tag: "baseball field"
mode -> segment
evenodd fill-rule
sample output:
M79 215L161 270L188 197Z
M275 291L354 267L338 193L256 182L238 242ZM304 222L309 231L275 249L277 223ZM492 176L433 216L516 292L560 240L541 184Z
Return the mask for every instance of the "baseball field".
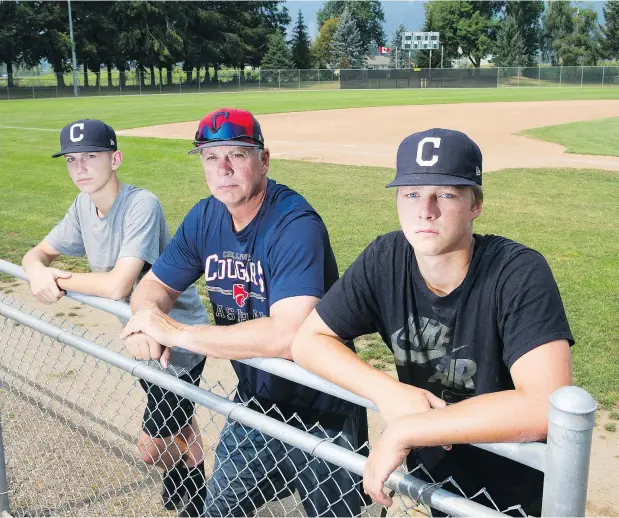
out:
M126 154L120 173L121 181L150 189L161 198L172 232L197 199L209 195L197 157L188 156L196 120L215 107L226 106L249 109L257 115L273 157L270 176L300 191L320 213L329 229L339 267L342 272L374 237L397 228L393 192L383 188L393 176L397 143L411 132L438 126L465 131L479 143L485 158L484 209L475 231L503 235L539 250L548 259L557 280L576 342L573 353L576 383L589 390L606 412L604 433L617 444L613 416L619 419L619 325L619 135L619 88L576 89L532 88L486 90L362 91L321 91L109 97L0 102L0 258L17 263L28 248L36 244L63 215L76 194L62 161L49 158L58 148L58 130L68 122L81 118L100 118L114 127L119 135L119 148ZM390 352L374 337L367 337L362 355L380 368L389 368ZM85 260L64 260L60 267L86 269Z

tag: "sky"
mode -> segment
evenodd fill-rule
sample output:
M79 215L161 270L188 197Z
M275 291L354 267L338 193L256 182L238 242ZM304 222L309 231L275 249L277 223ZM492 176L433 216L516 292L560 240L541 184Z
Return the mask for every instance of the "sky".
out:
M388 42L393 32L398 24L402 22L411 31L419 30L423 24L424 20L424 1L416 0L418 1L383 1L382 4L385 15L385 22L384 27ZM289 10L293 26L296 20L298 11L300 8L312 40L316 38L318 31L318 25L316 20L318 10L324 5L323 1L290 0L285 3Z
M384 29L389 44L393 33L399 23L403 23L409 31L419 31L424 21L424 0L394 0L392 1L383 1L382 4L385 15ZM318 31L318 27L316 17L318 11L324 3L323 1L290 0L285 3L290 12L293 27L297 17L298 10L301 9L306 24L312 40L316 38ZM591 7L598 13L598 20L603 22L602 8L604 1L581 1L577 3L584 6Z

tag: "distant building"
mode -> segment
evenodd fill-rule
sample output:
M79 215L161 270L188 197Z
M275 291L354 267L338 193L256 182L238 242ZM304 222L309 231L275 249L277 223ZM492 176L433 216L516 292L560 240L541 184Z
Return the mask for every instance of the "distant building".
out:
M365 62L366 68L371 69L385 69L389 68L389 64L390 60L389 55L379 55L375 56L367 57Z

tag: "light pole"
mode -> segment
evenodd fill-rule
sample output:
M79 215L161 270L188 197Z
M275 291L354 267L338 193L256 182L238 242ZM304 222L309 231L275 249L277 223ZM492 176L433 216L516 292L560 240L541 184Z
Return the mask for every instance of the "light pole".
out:
M72 58L73 83L74 95L76 98L78 95L77 70L75 47L72 18L71 4L71 0L67 0L68 4L69 25L70 31Z

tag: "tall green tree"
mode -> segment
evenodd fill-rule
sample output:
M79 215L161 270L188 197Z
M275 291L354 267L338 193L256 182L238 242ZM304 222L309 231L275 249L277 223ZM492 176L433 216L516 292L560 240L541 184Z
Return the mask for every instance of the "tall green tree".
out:
M401 22L395 29L391 40L389 62L389 68L403 68L406 61L402 47L402 41L403 33L408 31L406 28ZM406 58L408 55L408 51L406 51Z
M536 59L540 47L541 29L541 17L544 11L544 0L529 0L527 1L512 1L506 2L505 14L514 18L524 43L526 60L524 65L532 66L536 63Z
M575 5L570 2L556 1L549 1L543 17L542 47L544 58L554 65L574 66L579 65L595 65L601 54L601 37L597 20L597 13L589 8L584 8Z
M277 31L284 33L291 20L288 10L281 2L273 1L254 1L252 2L222 2L229 10L229 16L233 15L237 23L234 31L241 39L242 44L239 50L228 47L231 52L240 50L240 58L238 63L228 63L241 69L241 81L244 77L244 65L259 66L268 50L268 36Z
M386 38L383 28L384 18L384 12L380 1L332 0L327 0L321 9L317 12L317 20L320 28L329 19L341 17L345 9L348 9L359 31L363 47L363 52L367 54L373 41L377 46L384 46Z
M516 19L513 15L508 15L502 22L498 31L496 43L494 49L494 56L493 60L496 66L503 67L518 67L527 65L527 57L525 43Z
M8 76L8 87L14 87L14 66L19 62L23 62L29 66L35 66L42 54L32 51L28 44L28 38L37 33L38 25L35 3L31 2L0 1L0 47L0 63L5 63Z
M268 36L268 49L262 61L261 67L268 70L289 69L294 68L294 64L292 52L285 40L284 33L280 30L278 30Z
M619 59L619 0L608 0L603 7L603 12L605 20L605 24L602 28L603 39L602 48L605 57L612 60Z
M574 20L575 14L575 8L570 2L556 1L549 1L543 17L542 44L542 51L544 60L555 66L562 64L562 49L566 44L568 37L574 32L575 26Z
M324 69L331 65L331 42L334 34L337 29L339 18L332 18L325 21L321 27L316 39L311 48L313 68Z
M69 31L67 3L58 1L44 1L36 3L36 10L40 31L32 35L31 42L33 53L38 54L46 58L51 65L56 76L58 87L65 87L64 74L71 70L71 43Z
M449 2L437 1L432 1L425 4L425 21L422 31L436 31L440 33L440 41L444 48L444 58L448 60L458 58L458 48L462 48L463 56L467 58L474 67L480 67L481 60L490 53L494 45L497 25L496 14L503 6L503 2L472 2L462 0ZM418 51L417 64L423 67L428 67L429 51ZM432 67L440 65L440 52L434 51Z
M304 22L302 11L299 9L297 20L293 30L292 37L290 42L292 50L292 55L295 67L299 69L307 69L311 68L311 52L310 47L311 43L307 28Z
M346 69L350 69L363 68L366 55L364 49L360 34L353 17L350 11L346 7L340 18L337 27L330 44L331 58L331 64L333 68Z
M85 2L72 2L72 9L77 60L83 67L84 76L82 86L89 87L88 70L97 74L95 86L99 86L101 65L111 58L110 53L109 34L118 31L113 14L114 3L99 1L89 1Z

